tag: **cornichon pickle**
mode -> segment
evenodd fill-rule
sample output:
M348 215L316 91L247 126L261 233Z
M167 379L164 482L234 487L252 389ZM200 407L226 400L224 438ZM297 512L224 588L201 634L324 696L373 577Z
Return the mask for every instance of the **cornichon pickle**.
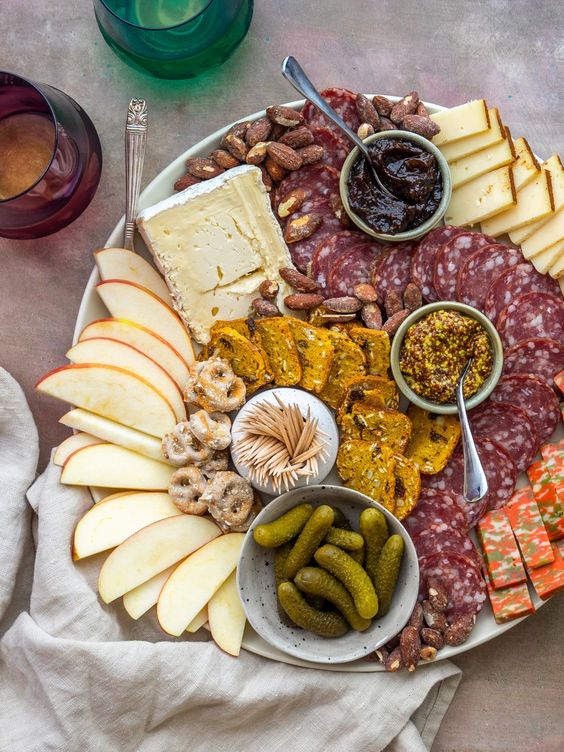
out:
M303 628L325 637L340 637L348 631L348 624L341 615L333 612L322 612L315 609L308 604L294 583L286 581L280 584L278 591L279 602L286 613L294 623Z
M376 566L374 584L379 601L379 615L384 615L389 611L399 572L404 549L404 543L403 539L400 535L394 534L388 538L382 549L381 553Z
M326 542L337 546L347 551L357 551L363 548L364 544L364 539L361 535L353 531L344 530L333 526L329 530L325 538Z
M264 547L273 548L280 546L298 536L306 523L313 513L313 507L309 504L301 504L286 513L277 519L269 523L258 525L254 530L253 536L256 543Z
M379 509L373 508L367 508L360 514L359 525L360 529L365 541L366 550L364 564L364 566L374 584L375 579L377 563L384 545L389 536L388 528L385 516Z
M364 568L365 553L365 549L364 544L361 549L354 551L347 551L348 555L357 563Z
M360 631L366 630L371 625L371 620L362 618L356 608L351 596L344 586L335 577L325 570L317 567L303 567L297 574L294 581L298 588L303 592L310 595L320 596L329 601L342 613L353 629Z
M316 550L332 525L334 521L334 513L332 508L327 505L321 505L315 509L313 513L306 523L295 542L286 562L285 570L285 574L288 579L293 579L298 571L298 570L307 565Z
M349 592L360 615L364 618L369 619L375 616L378 611L378 599L373 585L366 571L348 554L337 547L330 544L325 544L315 552L315 559L317 563L339 579Z
M333 526L337 528L341 528L347 530L352 530L352 526L340 508L336 507L332 507L335 515Z

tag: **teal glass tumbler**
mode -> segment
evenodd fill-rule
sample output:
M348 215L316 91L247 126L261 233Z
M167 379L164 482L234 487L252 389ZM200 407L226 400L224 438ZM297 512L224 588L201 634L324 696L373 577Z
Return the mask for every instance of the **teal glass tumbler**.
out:
M136 69L158 78L179 79L194 77L211 68L221 64L230 56L245 37L251 22L253 11L253 0L94 0L94 11L99 28L106 42L121 59Z

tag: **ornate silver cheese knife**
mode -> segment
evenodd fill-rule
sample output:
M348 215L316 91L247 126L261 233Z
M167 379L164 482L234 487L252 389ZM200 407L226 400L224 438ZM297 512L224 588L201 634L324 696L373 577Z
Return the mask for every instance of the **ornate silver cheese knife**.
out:
M141 186L141 179L145 155L148 121L147 103L142 99L131 99L128 109L125 132L126 198L124 248L134 251L134 243L135 221L137 210L137 204Z

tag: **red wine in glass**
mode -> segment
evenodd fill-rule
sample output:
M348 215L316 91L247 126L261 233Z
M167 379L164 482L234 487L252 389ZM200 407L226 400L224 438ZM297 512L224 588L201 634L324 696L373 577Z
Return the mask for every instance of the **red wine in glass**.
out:
M14 74L0 71L0 236L18 239L38 238L55 232L68 225L81 214L93 198L99 182L102 164L102 154L100 142L94 126L85 111L69 96L51 86L32 82Z

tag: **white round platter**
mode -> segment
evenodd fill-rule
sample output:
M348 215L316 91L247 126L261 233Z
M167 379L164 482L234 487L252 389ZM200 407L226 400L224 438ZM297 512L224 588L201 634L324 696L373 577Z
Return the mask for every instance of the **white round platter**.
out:
M185 151L159 173L140 195L139 211L168 197L174 192L173 185L185 172L185 160L197 156L206 156L213 150L219 147L220 140L232 124L230 123ZM375 662L359 661L338 666L311 663L289 656L273 647L266 642L247 624L242 647L249 651L267 658L298 666L323 670L363 672L383 671L383 666ZM463 645L456 647L447 646L438 652L436 660L448 659L482 644L502 634L516 625L527 616L502 624L496 624L488 601L478 616L476 625L470 637ZM101 280L95 266L86 285L77 318L73 338L74 345L82 329L91 322L109 315L95 290L95 285ZM123 216L108 238L105 247L122 247L125 221ZM150 256L141 239L136 235L135 247L138 253L149 260ZM448 109L442 106L425 102L425 106L430 114ZM334 469L324 481L328 484L342 484ZM266 115L265 110L239 118L237 120L255 120ZM538 610L544 602L539 598L529 585L533 602ZM291 107L301 108L306 100L297 100L286 104ZM527 478L523 473L517 482L518 487L528 484ZM397 101L400 97L387 95L393 101Z

